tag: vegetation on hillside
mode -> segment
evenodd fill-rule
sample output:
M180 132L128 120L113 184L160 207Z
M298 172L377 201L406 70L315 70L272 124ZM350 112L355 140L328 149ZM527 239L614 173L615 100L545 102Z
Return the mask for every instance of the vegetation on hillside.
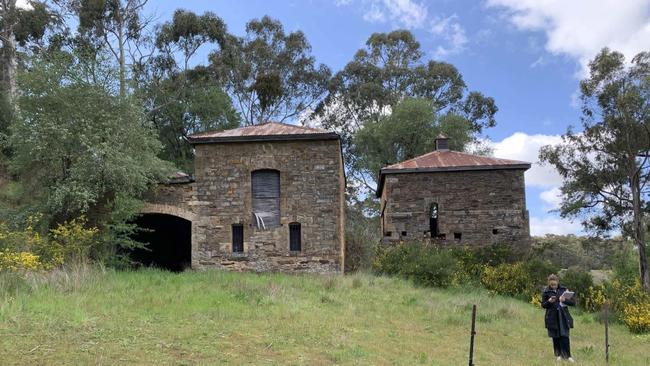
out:
M404 280L359 274L335 277L229 273L214 271L176 274L152 270L122 272L86 270L82 267L69 272L54 271L43 277L36 275L7 287L7 276L0 276L1 288L14 287L13 292L0 294L0 347L3 351L3 363L11 365L52 364L204 364L383 365L461 365L467 363L472 303L478 306L475 360L477 365L547 365L555 362L550 341L543 327L543 310L526 302L490 294L483 290L465 288L441 290L417 287ZM591 315L575 310L576 327L572 332L572 352L580 364L604 365L604 327ZM610 326L611 365L648 365L650 337L630 334L622 325Z

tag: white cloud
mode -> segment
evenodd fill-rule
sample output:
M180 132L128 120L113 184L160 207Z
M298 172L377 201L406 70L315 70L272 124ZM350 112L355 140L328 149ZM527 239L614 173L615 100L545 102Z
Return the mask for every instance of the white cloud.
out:
M379 23L390 22L396 25L412 29L420 28L424 26L428 15L428 10L425 5L412 0L363 0L364 9L363 19L367 21ZM351 5L352 0L335 0L335 6Z
M554 187L554 188L540 192L540 198L546 205L545 209L550 210L558 209L562 201L561 195L561 191L559 187Z
M413 0L334 0L335 6L352 6L357 5L363 13L363 19L368 22L377 23L387 23L395 27L401 27L413 30L426 30L444 43L437 46L433 52L433 57L442 58L465 51L468 40L465 30L461 24L458 15L430 17L427 4Z
M17 0L16 2L16 6L17 8L28 9L32 9L32 5L27 1L29 0Z
M583 233L581 224L577 222L571 222L567 220L556 217L549 216L544 218L532 217L530 219L530 232L532 236L542 236L546 234L555 234L559 235L574 234L579 234Z
M540 134L530 135L519 131L499 141L490 143L495 157L531 162L531 168L525 173L526 185L544 189L539 195L543 205L542 209L548 211L558 208L561 202L560 187L562 179L552 166L541 165L538 158L540 147L547 145L555 145L562 141L560 135L546 135ZM573 222L559 217L554 213L550 213L546 216L542 217L531 216L530 225L531 235L540 236L549 233L561 235L568 234L584 234L580 222Z
M494 151L494 156L501 158L526 161L532 163L531 168L526 173L526 184L537 187L549 189L558 186L562 183L562 179L553 167L539 164L539 151L542 146L557 144L561 142L561 136L557 135L544 135L542 134L530 135L521 132L517 132L499 142L493 142L492 147Z
M566 55L578 61L581 67L582 76L586 75L588 63L604 46L622 52L629 59L639 52L650 49L650 0L486 0L487 7L494 7L502 10L506 19L521 30L542 31L546 36L545 50L556 55Z
M454 14L448 17L437 17L431 20L431 33L443 39L448 43L447 47L439 45L434 53L434 57L439 58L444 58L450 55L457 54L463 51L468 41L465 31L458 21L458 16Z

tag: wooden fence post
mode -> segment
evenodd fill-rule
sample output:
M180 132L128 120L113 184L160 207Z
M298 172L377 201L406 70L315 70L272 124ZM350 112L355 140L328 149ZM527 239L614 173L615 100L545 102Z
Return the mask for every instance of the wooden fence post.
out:
M607 301L604 305L605 325L605 358L607 365L609 362L609 346L610 348L609 341L608 327L609 309L609 304Z
M471 330L470 344L469 355L469 366L475 366L473 361L474 347L474 340L476 332L475 330L476 310L477 308L475 304L474 304L472 308Z

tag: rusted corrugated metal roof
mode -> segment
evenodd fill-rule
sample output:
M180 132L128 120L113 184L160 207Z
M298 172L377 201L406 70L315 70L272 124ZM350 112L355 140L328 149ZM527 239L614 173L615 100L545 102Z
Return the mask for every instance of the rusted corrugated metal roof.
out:
M239 141L285 140L306 139L334 139L339 137L336 134L322 129L272 122L268 122L260 125L249 126L223 131L214 131L199 133L192 135L188 138L191 143L232 142Z
M526 170L530 168L531 164L527 162L476 155L454 151L446 150L438 150L398 163L387 166L381 169L380 174L377 195L379 198L386 175L391 174L430 172L459 171L517 169Z
M425 168L434 168L487 167L499 166L520 165L526 165L530 168L530 163L520 161L490 157L486 156L474 155L461 152L446 150L435 151L395 164L382 168L382 171L387 170L412 169Z

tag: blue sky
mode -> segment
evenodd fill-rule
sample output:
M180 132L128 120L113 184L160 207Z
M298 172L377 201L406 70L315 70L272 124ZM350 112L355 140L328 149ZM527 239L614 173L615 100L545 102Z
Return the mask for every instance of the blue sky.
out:
M629 57L643 50L650 50L650 0L427 0L334 0L288 1L270 0L212 1L185 0L181 2L171 1L150 1L147 11L156 15L160 21L168 20L178 6L199 13L211 11L224 19L230 32L242 35L247 21L267 15L280 20L288 31L301 30L306 34L317 60L337 71L345 65L373 32L386 32L400 28L410 29L419 41L426 58L442 60L452 63L460 70L469 88L494 97L499 108L496 127L485 132L494 145L495 156L537 162L537 152L540 146L557 142L569 125L579 126L578 81L584 76L588 61L604 46L619 50ZM526 174L528 207L530 212L532 234L557 233L580 233L580 225L562 219L548 211L558 205L557 190L561 179L550 169L536 165Z

